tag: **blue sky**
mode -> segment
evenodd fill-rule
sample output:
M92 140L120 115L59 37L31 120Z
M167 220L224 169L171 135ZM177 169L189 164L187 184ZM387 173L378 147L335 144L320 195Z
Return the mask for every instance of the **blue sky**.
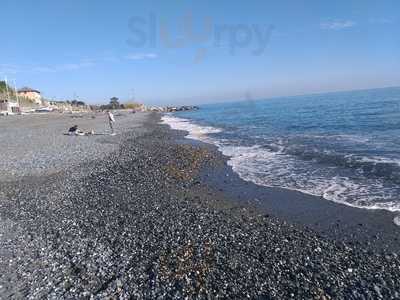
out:
M79 0L3 0L1 4L2 43L0 49L0 77L8 76L9 81L16 80L18 86L28 86L42 91L46 98L71 99L76 95L82 100L92 103L106 102L113 95L125 101L133 97L138 101L154 104L200 103L239 100L247 97L258 98L400 85L400 1L343 0L335 1L295 1L291 0L273 1L260 0L238 1L221 0L217 1L135 1L131 0L111 1Z

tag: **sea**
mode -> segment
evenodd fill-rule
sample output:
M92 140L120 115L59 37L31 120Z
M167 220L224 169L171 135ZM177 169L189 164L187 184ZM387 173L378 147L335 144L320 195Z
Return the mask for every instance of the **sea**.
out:
M169 124L171 128L188 131L187 138L198 140L215 145L223 154L229 158L228 163L241 178L262 186L284 188L322 197L326 200L366 209L383 209L396 212L400 210L400 87L286 97L261 100L252 100L206 105L202 105L199 110L169 114L163 116L163 122Z

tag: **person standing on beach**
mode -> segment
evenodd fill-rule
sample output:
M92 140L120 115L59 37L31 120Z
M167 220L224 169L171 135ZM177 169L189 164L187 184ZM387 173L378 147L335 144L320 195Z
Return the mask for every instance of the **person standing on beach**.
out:
M109 124L111 131L111 135L115 135L114 128L115 119L113 113L112 115L111 111L107 111L108 118Z

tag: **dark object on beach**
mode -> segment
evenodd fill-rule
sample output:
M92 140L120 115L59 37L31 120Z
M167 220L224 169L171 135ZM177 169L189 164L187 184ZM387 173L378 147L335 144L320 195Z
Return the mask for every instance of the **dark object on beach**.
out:
M76 133L78 130L78 125L75 125L71 127L68 132L71 133L69 134Z
M88 135L93 135L95 134L94 130L92 130L87 132L81 131L83 130L78 129L78 125L75 125L71 127L68 132L69 135L77 135L81 136Z

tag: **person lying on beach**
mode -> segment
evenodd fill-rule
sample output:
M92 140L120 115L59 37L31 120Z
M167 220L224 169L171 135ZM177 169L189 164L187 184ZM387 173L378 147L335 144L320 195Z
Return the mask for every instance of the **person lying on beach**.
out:
M85 132L79 129L78 126L79 125L75 125L71 127L68 132L69 135L78 135L78 136L93 135L94 133L94 131L92 130L89 132Z
M84 131L83 133L79 128L78 130L78 125L75 125L70 128L69 129L68 134L71 135L84 135Z

